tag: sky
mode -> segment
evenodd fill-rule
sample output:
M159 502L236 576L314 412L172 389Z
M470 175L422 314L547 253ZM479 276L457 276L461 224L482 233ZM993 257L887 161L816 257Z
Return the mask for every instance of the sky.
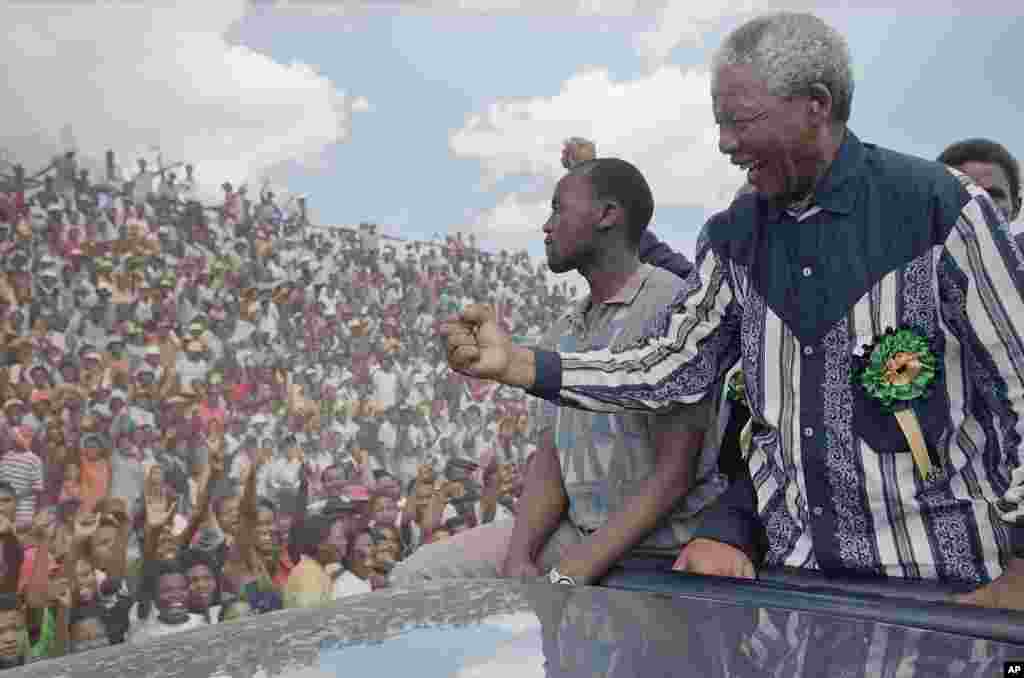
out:
M478 623L461 627L437 626L407 630L377 643L351 644L340 647L323 647L314 664L287 673L288 678L328 678L345 675L405 676L414 675L418 678L541 678L545 677L540 620L533 612L522 611L490 616Z
M1024 94L1018 84L1023 11L1007 1L904 0L897 11L880 2L762 2L755 0L705 0L699 3L658 0L410 0L200 1L88 0L56 2L7 0L0 8L7 39L0 46L5 125L0 126L0 157L41 169L55 153L72 144L98 171L108 147L127 171L139 156L191 162L208 196L217 196L221 182L269 184L286 196L306 195L315 224L347 226L374 220L385 233L419 240L453 232L474 233L487 249L523 248L542 256L542 228L555 184L563 172L559 162L562 141L571 135L595 139L599 155L627 158L644 172L655 195L654 233L692 258L696 235L707 217L726 206L744 177L717 150L706 67L722 36L751 16L778 8L813 11L847 36L856 78L851 128L862 140L932 159L949 143L972 135L993 138L1024 158Z

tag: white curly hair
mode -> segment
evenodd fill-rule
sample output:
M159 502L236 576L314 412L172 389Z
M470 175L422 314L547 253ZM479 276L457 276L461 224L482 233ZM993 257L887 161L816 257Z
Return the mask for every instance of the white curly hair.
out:
M751 65L764 81L774 96L795 96L808 94L812 85L823 84L828 88L833 100L833 120L846 124L850 116L854 84L849 47L844 37L818 17L807 13L779 12L755 18L745 23L728 35L713 58L712 64L714 72L727 65Z

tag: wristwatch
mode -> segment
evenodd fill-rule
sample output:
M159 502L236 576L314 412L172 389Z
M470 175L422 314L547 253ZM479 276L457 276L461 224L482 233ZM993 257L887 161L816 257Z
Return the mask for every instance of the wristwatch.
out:
M557 570L557 568L552 568L549 572L549 581L553 584L559 584L573 586L577 586L577 583L574 578L569 576L560 574Z

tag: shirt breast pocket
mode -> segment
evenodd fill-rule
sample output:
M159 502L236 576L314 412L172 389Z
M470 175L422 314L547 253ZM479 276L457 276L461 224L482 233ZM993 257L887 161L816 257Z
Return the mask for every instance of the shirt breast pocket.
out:
M949 418L949 406L944 383L939 374L936 378L931 394L908 403L916 416L925 440L934 474L920 487L921 491L934 490L939 485L948 480L947 473L949 462L947 447L951 428ZM856 382L853 386L853 433L879 455L911 455L910 445L894 413L884 411L878 401L868 395Z

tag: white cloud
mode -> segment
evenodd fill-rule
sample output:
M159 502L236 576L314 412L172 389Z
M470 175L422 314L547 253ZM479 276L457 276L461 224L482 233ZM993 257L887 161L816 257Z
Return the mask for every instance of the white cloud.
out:
M540 620L536 614L532 612L521 611L488 617L483 623L488 626L497 627L510 632L518 634L530 631L539 631L541 627Z
M556 96L500 101L491 104L485 112L468 116L463 127L451 135L450 148L456 156L479 160L485 189L506 177L522 175L544 178L544 197L526 210L507 197L483 221L494 238L524 233L524 218L540 217L540 204L546 205L555 182L564 172L560 164L561 143L567 136L578 135L597 140L598 155L622 157L639 167L652 187L656 204L720 209L727 205L744 178L717 150L717 136L710 105L710 82L707 70L662 66L647 76L629 82L614 82L605 69L590 70L571 77ZM531 223L534 233L539 231L542 221Z
M510 638L497 644L489 656L477 658L469 658L456 674L456 678L542 678L545 674L545 658L542 651L541 627L539 619L535 614L523 612L486 620L484 624L490 626L498 626L512 634Z
M365 97L351 98L307 63L280 63L245 46L229 44L223 36L247 12L244 0L185 0L172 4L85 3L4 5L0 10L0 21L8 29L0 51L6 76L0 86L4 106L4 124L0 131L0 146L31 169L47 164L52 154L61 150L60 129L69 123L96 171L102 168L104 151L114 149L124 170L134 171L135 158L159 146L166 161L188 161L196 165L196 178L213 193L224 179L253 184L286 160L316 167L325 148L348 137L351 113L371 109Z
M545 2L530 0L341 0L327 3L315 0L277 0L260 4L271 5L278 11L285 11L317 16L349 16L368 11L393 10L410 11L437 14L509 14L539 16L559 16L563 17L590 16L627 17L649 9L652 0L556 0Z
M497 205L478 214L474 220L463 232L475 234L481 247L493 251L504 249L515 250L526 249L543 239L542 228L550 212L550 195L540 200L531 200L519 193L512 193L504 196Z
M686 69L676 66L662 66L646 76L629 82L615 82L601 69L583 72L569 79L556 96L496 101L484 111L468 115L462 128L452 134L449 145L454 155L479 161L481 169L481 188L488 190L507 177L526 177L530 186L525 190L498 195L494 206L476 213L464 229L476 234L483 247L490 249L531 249L541 238L541 230L550 213L550 201L557 179L565 173L560 163L561 144L566 137L578 135L597 140L598 155L622 157L641 169L651 186L657 208L651 228L664 241L693 260L697 234L706 217L728 205L744 178L717 150L717 133L711 112L709 75L705 69ZM702 216L687 225L659 222L658 209L669 206L697 208ZM553 284L564 280L584 291L587 285L578 273L548 277Z
M766 2L762 0L716 0L711 2L695 3L669 2L658 9L655 27L649 31L638 33L634 38L634 45L639 54L646 59L649 65L656 66L664 62L675 47L680 46L703 47L704 36L710 31L723 27L726 22L737 24L741 21L763 13L780 10L803 11L814 10L824 3L807 0L791 0L787 2Z

